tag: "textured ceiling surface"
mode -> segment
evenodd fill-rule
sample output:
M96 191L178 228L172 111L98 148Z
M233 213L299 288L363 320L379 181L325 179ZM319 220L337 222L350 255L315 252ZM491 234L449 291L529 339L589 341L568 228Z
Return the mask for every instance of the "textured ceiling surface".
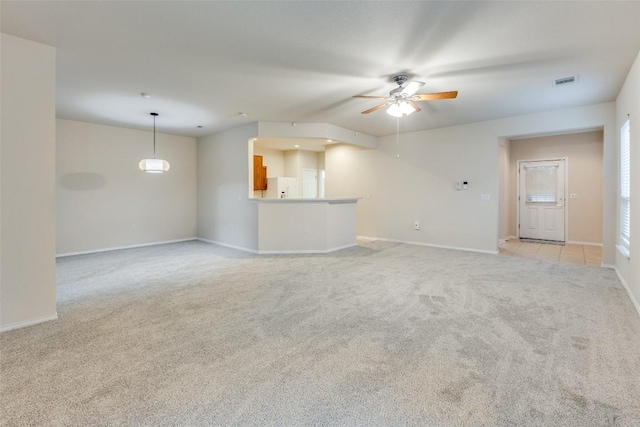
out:
M420 103L423 111L401 119L401 132L421 130L614 100L640 48L640 2L550 2L312 2L223 2L1 1L1 32L57 47L57 117L141 129L151 127L149 112L158 111L158 131L191 136L205 135L250 121L325 122L373 135L394 134L396 121L382 110L366 116L359 113L377 104L375 100L353 99L356 94L385 95L396 86L390 78L400 71L426 83L418 93L459 90L458 99ZM552 87L553 79L577 74L579 82L563 87ZM141 99L140 92L151 92L152 99Z

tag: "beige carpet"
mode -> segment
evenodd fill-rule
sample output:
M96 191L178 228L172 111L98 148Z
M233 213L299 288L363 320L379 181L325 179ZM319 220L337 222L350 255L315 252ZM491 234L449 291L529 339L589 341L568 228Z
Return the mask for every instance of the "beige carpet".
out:
M87 426L324 425L399 426L640 426L640 319L612 270L381 242L373 242L326 255L258 256L199 242L176 244L64 258L58 261L59 321L1 334L1 426Z

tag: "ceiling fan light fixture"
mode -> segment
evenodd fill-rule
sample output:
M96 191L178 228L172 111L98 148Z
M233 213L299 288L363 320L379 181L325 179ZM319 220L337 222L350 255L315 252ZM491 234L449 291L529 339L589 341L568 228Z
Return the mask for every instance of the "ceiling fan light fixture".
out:
M166 172L170 169L170 165L168 161L160 159L156 159L155 146L155 118L159 115L153 112L149 114L153 117L153 141L154 147L153 154L153 158L148 159L144 159L139 162L139 170L149 173L161 173Z
M389 115L396 117L403 117L411 114L417 110L409 103L405 101L399 101L395 102L388 107L386 111Z
M422 111L416 102L456 98L459 92L455 91L421 94L415 94L425 83L417 81L407 82L409 77L405 74L394 75L393 79L399 86L391 91L388 96L355 95L354 98L377 99L383 100L383 103L377 105L362 112L361 114L369 114L386 107L387 113L398 118L406 116L413 113Z

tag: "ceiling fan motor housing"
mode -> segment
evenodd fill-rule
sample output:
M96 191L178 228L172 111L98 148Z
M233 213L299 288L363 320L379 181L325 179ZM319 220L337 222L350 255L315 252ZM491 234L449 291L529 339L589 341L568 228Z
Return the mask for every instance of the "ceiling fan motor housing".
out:
M403 97L402 90L404 89L401 87L397 87L399 88L393 89L391 92L390 90L390 94L389 98L399 98Z
M395 75L393 78L394 82L400 86L403 86L409 78L409 76L405 74L398 74L400 75Z

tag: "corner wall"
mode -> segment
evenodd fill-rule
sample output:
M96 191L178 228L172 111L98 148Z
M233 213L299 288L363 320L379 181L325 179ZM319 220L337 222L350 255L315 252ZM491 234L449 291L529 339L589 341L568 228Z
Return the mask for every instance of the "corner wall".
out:
M196 142L195 138L156 133L156 151L158 157L169 161L171 168L166 174L151 174L140 171L137 165L141 159L151 157L153 153L153 132L58 119L56 133L56 173L57 179L56 212L57 236L56 249L58 254L68 254L196 238Z
M498 248L499 198L499 145L501 138L598 128L604 127L604 147L605 176L612 160L611 149L614 145L615 106L611 103L553 111L426 131L402 134L398 148L395 135L379 138L378 151L343 145L326 147L326 190L328 198L363 197L358 203L358 235L432 245L496 253ZM603 256L605 263L613 259L613 224L612 203L607 204L607 193L613 195L612 179L605 177L605 194ZM469 181L469 191L455 191L456 181ZM413 229L414 221L420 221L420 231ZM482 200L483 195L488 195L489 200Z
M50 47L1 33L1 99L0 222L0 330L8 330L56 318L55 243L55 49Z
M197 236L204 240L235 248L252 251L258 251L258 225L257 204L249 202L248 195L250 174L249 163L252 159L253 150L249 148L249 139L258 136L258 123L251 123L243 126L197 139L197 147L198 174L197 179Z
M619 219L619 130L628 117L630 121L630 162L631 180L630 185L631 193L630 258L625 257L616 249L614 266L633 298L636 309L640 312L640 220L640 177L640 53L634 63L616 100L616 189L616 208L618 208L616 216L616 243L618 234Z

